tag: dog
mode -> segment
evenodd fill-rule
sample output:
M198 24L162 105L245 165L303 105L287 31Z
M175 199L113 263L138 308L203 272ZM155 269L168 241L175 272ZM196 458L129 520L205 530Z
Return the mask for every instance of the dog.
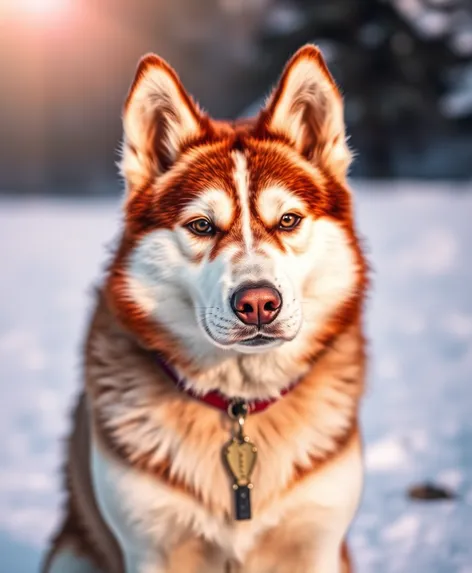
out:
M362 312L368 284L368 267L355 226L352 193L346 180L352 156L346 138L342 97L317 47L307 44L291 58L262 110L255 118L233 122L216 121L207 116L188 95L174 70L155 54L141 59L124 106L120 168L126 185L122 234L99 289L84 349L84 385L75 409L65 464L66 504L62 523L43 562L43 573L346 573L352 570L345 537L359 504L363 480L362 447L358 414L364 386L366 359Z

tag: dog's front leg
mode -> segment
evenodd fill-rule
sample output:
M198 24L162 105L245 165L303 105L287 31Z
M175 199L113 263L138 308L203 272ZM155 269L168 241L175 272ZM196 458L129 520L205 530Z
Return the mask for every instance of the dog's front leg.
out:
M95 496L100 512L119 544L123 557L124 573L221 573L225 571L223 555L217 549L190 532L184 518L189 512L188 500L172 490L152 475L140 471L112 457L97 444L92 445L92 474Z
M307 572L308 573L343 573L342 564L339 553L331 551L330 553L323 554L314 559L314 562Z
M228 564L223 553L213 546L210 546L196 536L185 536L174 544L165 547L165 553L159 548L155 549L143 547L136 551L128 551L126 559L126 573L221 573L238 572L243 573L241 569L228 569Z
M348 566L348 553L343 541L349 520L345 510L332 510L312 505L308 505L286 514L279 525L269 530L260 539L248 556L242 573L350 573Z
M92 442L91 461L91 472L95 498L100 512L119 544L123 558L125 573L167 573L166 562L165 541L169 542L173 532L166 529L166 513L161 503L162 496L153 479L110 455L96 442Z
M350 573L343 568L339 543L326 543L322 545L313 546L313 544L301 545L295 542L291 544L287 543L279 550L275 547L270 550L266 547L255 550L248 561L243 568L243 573Z

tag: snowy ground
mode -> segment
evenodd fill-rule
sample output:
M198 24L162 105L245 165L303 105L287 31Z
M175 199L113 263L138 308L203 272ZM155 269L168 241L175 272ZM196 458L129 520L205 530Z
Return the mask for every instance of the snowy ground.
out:
M370 375L370 388L364 405L363 422L366 445L367 480L363 504L350 535L360 573L472 573L472 385L472 188L431 185L384 185L356 184L360 227L368 240L374 272L374 291L369 304L368 325L373 359ZM118 201L90 200L0 200L0 384L2 398L0 407L0 511L0 571L7 573L29 573L37 570L40 553L58 515L60 439L67 432L67 413L78 385L80 345L90 300L90 287L98 277L106 249L117 229ZM460 495L456 501L414 502L406 499L406 488L427 479L452 487Z

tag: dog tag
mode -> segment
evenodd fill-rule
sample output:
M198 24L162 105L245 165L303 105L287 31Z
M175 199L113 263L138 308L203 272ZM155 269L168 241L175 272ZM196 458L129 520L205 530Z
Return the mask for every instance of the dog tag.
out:
M251 519L251 509L250 494L250 490L248 486L239 486L235 483L235 512L236 520L246 520Z
M251 512L250 493L252 486L250 479L257 457L257 448L249 440L245 435L240 442L239 438L235 438L225 447L224 454L227 466L234 480L233 488L235 493L235 516L237 520L246 520L251 518Z
M233 488L235 493L235 516L237 520L246 520L251 518L251 513L250 492L252 488L251 477L257 458L257 448L244 434L244 426L246 411L242 413L237 412L237 415L229 414L233 419L237 419L239 426L238 434L225 447L223 452L226 464L234 480Z
M250 479L257 457L257 449L254 444L251 443L247 437L243 437L242 441L236 438L231 441L225 448L225 456L226 462L235 482L239 486L248 486L250 483Z

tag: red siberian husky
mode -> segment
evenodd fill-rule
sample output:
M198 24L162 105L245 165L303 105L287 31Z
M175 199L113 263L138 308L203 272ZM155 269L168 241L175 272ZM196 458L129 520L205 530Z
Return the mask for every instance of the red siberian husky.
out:
M344 537L357 508L362 486L362 464L358 412L364 384L365 359L361 316L366 285L366 265L354 227L352 197L345 178L351 157L346 141L342 99L317 47L305 46L289 61L275 90L257 118L236 123L214 121L204 114L185 91L175 72L159 57L150 54L141 61L124 107L124 136L121 169L126 182L123 233L99 293L85 348L84 389L76 408L66 463L67 499L64 518L43 566L46 573L338 573L351 571Z

